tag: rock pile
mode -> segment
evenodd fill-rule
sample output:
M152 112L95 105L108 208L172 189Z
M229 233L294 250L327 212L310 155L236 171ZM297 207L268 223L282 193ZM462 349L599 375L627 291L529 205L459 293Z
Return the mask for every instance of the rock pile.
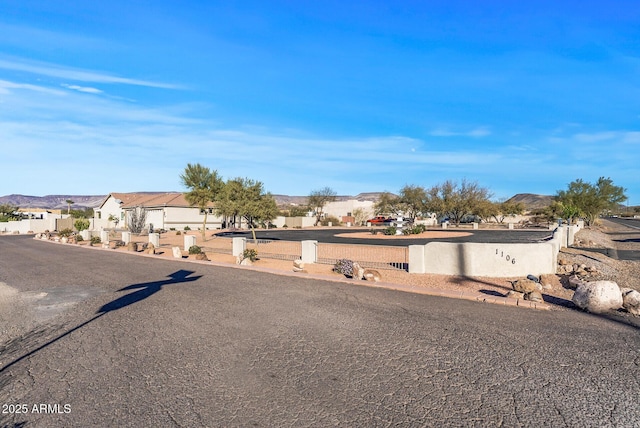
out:
M595 267L582 264L572 263L563 258L559 258L558 263L557 274L563 274L578 275L582 277L592 276L596 276L599 272Z
M543 287L541 283L528 278L510 281L513 289L507 293L507 297L511 297L515 298L522 299L534 302L544 302L541 292Z

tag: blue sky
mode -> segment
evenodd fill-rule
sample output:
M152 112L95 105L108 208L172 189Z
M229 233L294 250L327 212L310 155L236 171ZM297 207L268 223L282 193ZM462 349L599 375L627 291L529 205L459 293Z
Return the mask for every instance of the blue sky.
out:
M577 177L594 183L601 175L626 188L630 205L640 204L640 5L635 1L427 1L241 1L13 1L0 1L0 194L105 194L111 192L183 190L178 177L188 163L200 163L218 171L224 178L247 177L262 181L271 193L302 195L329 185L340 194L399 190L404 184L431 186L449 179L475 181L491 190L496 200L520 193L554 194Z

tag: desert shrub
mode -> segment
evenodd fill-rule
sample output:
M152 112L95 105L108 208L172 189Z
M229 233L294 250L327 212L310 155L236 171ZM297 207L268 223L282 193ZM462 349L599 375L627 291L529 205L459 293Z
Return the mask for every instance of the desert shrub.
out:
M194 245L190 247L188 251L190 255L201 254L202 252L202 248L196 245Z
M59 232L59 236L62 237L68 237L72 235L73 234L73 230L67 228L65 229L64 229Z
M244 259L248 259L254 262L257 260L258 252L256 249L245 249L242 254L242 258Z
M181 231L177 230L179 231L176 231L176 235L178 236L182 234Z
M82 242L84 239L81 235L77 235L76 237L76 241L78 242Z
M289 225L285 224L284 223L283 228L288 228L288 226Z
M383 230L384 235L396 235L397 229L395 226L389 226Z
M192 229L188 226L185 226L184 229L184 231L189 231Z
M402 231L403 235L407 236L413 234L414 234L413 229L407 228L403 228Z
M101 243L101 240L99 236L95 236L91 237L90 241L92 245L99 244Z
M426 231L426 226L423 224L418 224L414 225L412 229L411 229L413 234L418 234L422 233Z
M129 216L128 227L131 232L135 234L140 234L144 228L147 216L147 210L141 207L136 207L130 212Z
M354 262L352 260L348 259L339 259L335 264L332 271L342 274L346 276L352 276L353 274L353 266Z
M84 218L79 218L74 222L74 226L76 230L80 231L88 229L90 225L90 221L88 219Z
M332 216L327 216L321 221L321 225L324 226L328 226L329 222L331 222L333 226L337 226L341 224L340 220L336 217Z
M380 230L374 229L370 229L370 233L373 235L377 235L379 231Z

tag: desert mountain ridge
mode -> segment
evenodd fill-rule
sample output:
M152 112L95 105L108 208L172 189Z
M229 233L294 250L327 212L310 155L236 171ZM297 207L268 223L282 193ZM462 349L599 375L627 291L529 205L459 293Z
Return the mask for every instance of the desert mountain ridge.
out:
M72 209L93 208L98 208L108 195L57 195L35 196L13 194L0 197L0 204L9 204L23 208L64 209L68 208L67 200L71 200L75 203L71 204ZM528 210L548 206L553 200L553 196L545 195L539 195L527 193L519 193L507 200L510 202L520 202L524 204ZM302 196L274 194L277 205L303 205L306 203L308 196ZM336 196L336 201L344 201L352 199L363 201L376 201L383 192L363 192L354 196L348 195L342 195ZM136 192L134 193L151 194L173 193L174 192Z

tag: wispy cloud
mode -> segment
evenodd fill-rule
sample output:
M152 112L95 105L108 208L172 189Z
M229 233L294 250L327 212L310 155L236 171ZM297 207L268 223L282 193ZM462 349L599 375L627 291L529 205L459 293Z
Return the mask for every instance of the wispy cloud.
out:
M95 94L99 94L103 93L103 91L99 89L91 87L85 87L76 85L62 84L61 86L80 92L87 93Z
M476 138L485 137L491 135L490 128L482 126L484 127L479 127L466 131L453 131L448 128L443 127L441 128L437 128L431 131L429 135L436 137L469 137Z
M102 72L97 71L83 70L75 68L66 67L55 64L40 62L0 59L0 69L19 71L40 75L78 81L85 82L112 84L119 84L169 89L184 89L179 85L171 84L117 76Z

